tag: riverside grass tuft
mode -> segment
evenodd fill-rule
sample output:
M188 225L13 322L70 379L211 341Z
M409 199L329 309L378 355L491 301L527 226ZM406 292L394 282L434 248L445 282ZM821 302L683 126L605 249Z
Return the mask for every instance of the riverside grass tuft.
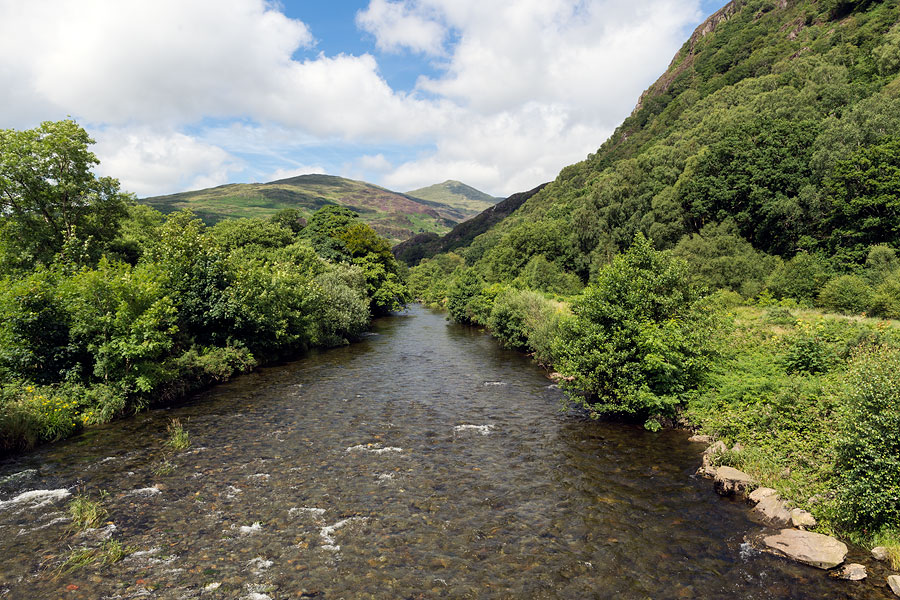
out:
M191 444L190 440L189 433L182 424L180 419L175 418L170 421L167 427L169 437L166 443L169 447L175 451L183 451L190 447Z

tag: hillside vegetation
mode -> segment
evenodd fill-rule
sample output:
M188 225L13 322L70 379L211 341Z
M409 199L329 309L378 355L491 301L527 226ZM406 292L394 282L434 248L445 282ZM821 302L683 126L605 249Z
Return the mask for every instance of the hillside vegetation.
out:
M145 198L140 201L164 213L186 209L196 213L208 226L230 217L268 218L285 209L298 211L299 218L307 218L322 206L335 205L345 206L359 214L362 220L370 225L381 235L395 243L422 232L444 233L456 224L472 216L476 211L460 209L454 205L400 194L368 183L327 175L304 175L267 183L233 184L163 196Z
M493 197L457 180L448 180L442 183L406 192L407 196L439 203L459 209L470 216L474 216L502 200L502 198Z
M835 529L869 542L899 539L900 424L900 338L894 320L900 317L900 13L897 1L735 0L706 20L683 46L664 75L642 95L634 111L594 155L570 167L504 219L466 244L422 261L409 275L413 295L426 302L445 306L454 320L486 327L505 345L533 352L536 360L556 371L572 402L595 416L610 415L639 420L652 430L666 423L682 422L742 449L717 458L752 472L797 505L814 511L822 529ZM428 257L408 243L402 257Z

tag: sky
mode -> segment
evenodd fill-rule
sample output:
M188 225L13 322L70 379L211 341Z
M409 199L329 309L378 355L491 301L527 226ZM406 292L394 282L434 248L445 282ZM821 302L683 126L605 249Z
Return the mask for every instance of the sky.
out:
M372 182L397 191L407 191L454 178L496 196L507 196L555 178L560 169L593 153L633 109L638 97L662 72L696 26L726 2L721 0L293 0L0 0L0 128L29 129L46 120L75 119L96 141L97 173L119 178L123 189L143 197L242 182L262 182L309 173L324 173Z

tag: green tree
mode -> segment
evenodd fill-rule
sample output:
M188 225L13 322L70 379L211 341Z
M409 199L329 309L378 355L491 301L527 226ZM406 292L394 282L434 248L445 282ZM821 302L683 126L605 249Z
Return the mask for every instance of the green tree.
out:
M120 193L118 180L107 177L98 177L90 170L100 162L87 147L94 142L83 129L70 119L56 122L44 122L38 128L22 131L8 129L0 131L0 214L4 220L12 220L14 227L4 227L4 250L17 254L19 263L26 266L34 262L48 263L67 245L77 240L105 245L115 236L120 219L126 215L126 196Z
M827 183L833 209L829 221L832 231L832 240L835 247L849 248L862 262L870 245L893 243L900 237L900 137L882 144L861 148L848 159L837 163Z
M638 233L631 248L601 270L596 279L572 305L573 317L563 321L556 349L558 371L571 378L570 395L596 415L608 413L641 417L672 416L675 409L701 381L710 363L711 349L708 345L713 321L700 303L698 294L689 283L686 263L654 249L651 242Z

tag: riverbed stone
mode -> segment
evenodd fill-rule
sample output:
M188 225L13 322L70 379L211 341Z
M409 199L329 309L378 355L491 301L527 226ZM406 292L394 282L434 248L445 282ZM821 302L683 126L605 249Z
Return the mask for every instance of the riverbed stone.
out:
M816 520L811 513L805 510L797 508L795 508L790 511L792 525L797 528L804 529L816 526Z
M711 457L716 454L726 452L727 448L724 443L720 440L709 446L704 452L702 456L702 464L697 473L702 476L710 478L714 478L717 470L712 464Z
M832 573L832 576L838 579L853 581L859 581L865 579L867 576L867 571L864 565L856 563L852 563L843 566L842 568Z
M766 497L757 504L752 513L767 524L777 527L786 527L792 525L791 515L777 493Z
M732 467L723 466L716 469L714 486L717 492L721 495L725 496L734 494L743 495L757 483L750 475Z
M895 595L900 596L900 575L891 575L887 577L887 581L888 585L892 591Z
M846 545L833 537L807 531L792 529L781 529L778 534L767 536L763 538L764 549L769 552L792 560L823 569L830 569L843 563L848 550Z
M872 548L871 553L872 557L876 560L880 561L884 561L888 560L888 552L887 547L879 546Z
M777 491L775 489L766 487L759 487L751 492L748 497L749 500L754 503L758 503L768 497L773 495L777 495Z
M712 437L708 435L700 434L696 434L687 439L689 442L698 443L703 443L710 444L712 441Z

